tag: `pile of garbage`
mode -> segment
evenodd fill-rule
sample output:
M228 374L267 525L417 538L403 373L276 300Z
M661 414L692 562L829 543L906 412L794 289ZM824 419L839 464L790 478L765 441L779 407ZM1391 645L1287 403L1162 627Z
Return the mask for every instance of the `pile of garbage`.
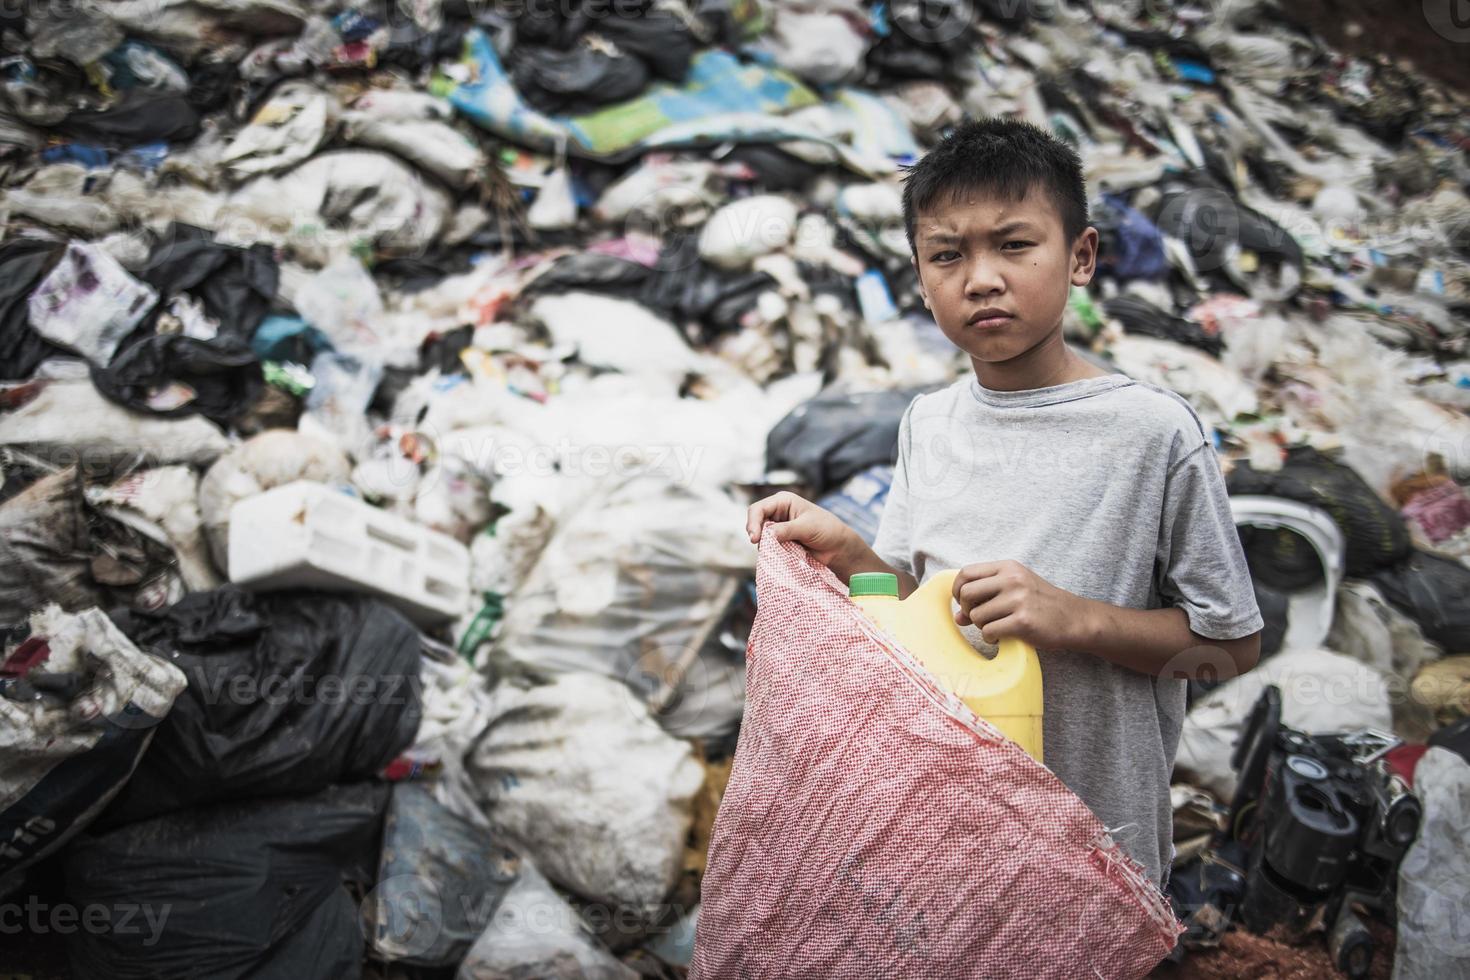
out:
M1383 878L1373 914L1394 925L1402 977L1450 976L1470 954L1448 924L1464 899L1465 720L1470 708L1470 128L1465 101L1396 62L1339 55L1268 2L1031 4L929 0L653 0L476 5L453 0L40 0L0 20L0 629L0 903L49 897L99 918L65 944L71 976L404 976L457 970L461 978L680 976L690 957L703 861L740 723L755 555L742 530L750 495L785 485L819 500L872 539L891 477L899 415L912 397L970 370L923 310L901 220L901 171L962 118L1006 114L1050 128L1082 156L1103 245L1097 281L1073 293L1063 326L1073 347L1106 368L1179 391L1212 429L1267 622L1265 664L1227 685L1196 684L1178 759L1174 896L1192 957L1222 957L1249 868L1220 835L1233 807L1277 785L1232 757L1258 702L1276 690L1275 738L1377 730L1382 751L1418 750L1417 774L1355 749L1345 758L1394 801L1411 790L1421 809L1412 843L1348 862ZM1341 909L1349 883L1314 878L1306 907Z

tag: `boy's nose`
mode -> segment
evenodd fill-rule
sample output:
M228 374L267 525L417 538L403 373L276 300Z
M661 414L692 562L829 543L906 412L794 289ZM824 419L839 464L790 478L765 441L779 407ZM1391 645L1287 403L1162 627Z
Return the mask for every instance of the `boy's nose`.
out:
M967 297L978 298L993 295L1004 291L1005 285L997 265L984 258L977 257L968 264L966 271L965 289Z

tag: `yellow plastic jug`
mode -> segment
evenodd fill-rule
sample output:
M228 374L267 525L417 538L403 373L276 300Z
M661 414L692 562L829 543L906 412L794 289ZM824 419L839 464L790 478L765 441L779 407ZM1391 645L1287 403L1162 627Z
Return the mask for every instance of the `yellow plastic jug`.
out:
M898 578L890 573L859 573L850 577L849 596L871 620L897 639L928 670L945 689L959 696L975 713L1018 744L1039 763L1043 761L1043 693L1041 669L1037 652L1028 644L1013 637L1001 640L997 656L989 659L974 648L954 620L952 593L956 569L938 573L903 600L898 599Z

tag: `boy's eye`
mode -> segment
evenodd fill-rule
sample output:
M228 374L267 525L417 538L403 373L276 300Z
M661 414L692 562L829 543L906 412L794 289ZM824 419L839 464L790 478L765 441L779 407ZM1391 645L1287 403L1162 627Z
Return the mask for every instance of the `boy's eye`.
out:
M1016 250L1016 249L1030 247L1033 243L1026 241L1017 240L1004 243L1003 249L1007 249Z
M930 261L948 261L958 257L958 253L953 250L946 250L933 254Z

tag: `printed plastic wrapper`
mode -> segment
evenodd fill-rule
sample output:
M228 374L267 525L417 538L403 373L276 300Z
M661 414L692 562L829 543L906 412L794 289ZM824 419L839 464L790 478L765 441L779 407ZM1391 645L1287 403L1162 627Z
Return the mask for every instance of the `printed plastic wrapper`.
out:
M1033 977L1143 978L1172 949L1180 928L1159 891L1080 799L1049 771L946 693L910 654L871 624L847 598L845 585L798 546L765 533L761 540L757 573L758 611L747 652L747 702L731 778L713 829L690 979L787 976L973 978L1011 976L1019 963Z

